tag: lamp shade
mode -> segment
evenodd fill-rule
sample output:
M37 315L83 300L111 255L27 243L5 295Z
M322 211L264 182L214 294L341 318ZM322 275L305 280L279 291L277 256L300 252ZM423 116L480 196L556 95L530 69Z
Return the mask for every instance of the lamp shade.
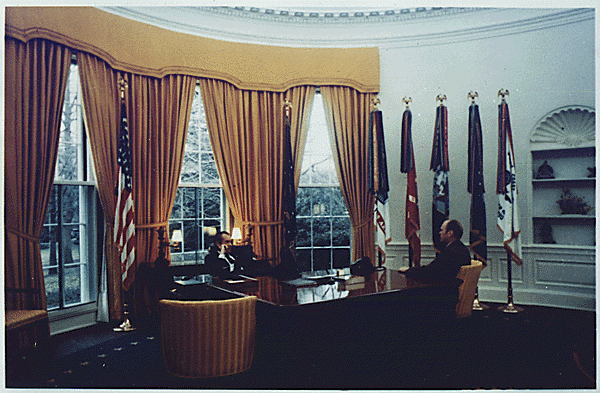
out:
M232 233L231 238L234 240L241 240L242 238L241 232L240 228L236 227L234 227Z
M180 230L174 230L171 237L171 241L177 243L182 242L183 240L182 231Z

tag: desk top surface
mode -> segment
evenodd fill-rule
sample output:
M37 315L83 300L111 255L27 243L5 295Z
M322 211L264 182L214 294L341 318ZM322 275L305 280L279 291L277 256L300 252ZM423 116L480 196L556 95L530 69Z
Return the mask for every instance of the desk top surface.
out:
M344 269L304 272L301 277L293 280L279 280L269 276L255 278L242 276L224 280L214 279L212 285L222 290L238 295L253 295L258 297L259 301L278 306L294 306L339 300L347 298L368 296L378 294L398 292L405 292L412 289L441 287L450 286L458 287L460 281L448 283L426 281L408 278L403 274L395 270L386 269L375 271L366 277L351 275L348 267Z

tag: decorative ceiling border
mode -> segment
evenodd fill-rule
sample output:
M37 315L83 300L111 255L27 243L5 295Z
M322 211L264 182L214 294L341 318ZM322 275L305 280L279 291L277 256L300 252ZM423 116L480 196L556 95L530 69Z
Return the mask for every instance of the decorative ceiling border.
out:
M313 9L309 11L275 9L271 8L217 6L219 7L202 7L202 12L209 14L216 14L238 18L256 19L266 21L306 24L340 24L363 23L398 22L424 18L430 18L477 11L481 9L475 8L435 7L423 7L399 9L389 9L375 10L366 7L364 11L332 11L317 12Z
M477 40L523 33L595 19L595 8L565 9L548 9L545 14L511 21L465 28L458 24L454 30L446 29L437 30L426 34L407 34L405 29L398 29L394 32L394 25L401 25L405 22L431 20L438 17L441 21L443 16L464 15L475 15L476 12L503 11L499 8L445 8L417 9L406 11L389 10L387 15L369 16L341 16L325 17L326 13L319 13L319 16L286 16L275 10L270 14L267 9L254 8L244 9L232 7L165 7L169 9L182 10L194 17L181 20L159 16L136 7L96 7L107 12L174 31L227 41L282 46L315 47L361 47L400 48L419 47ZM334 34L328 34L311 37L289 34L285 37L246 30L232 31L208 25L202 26L189 21L197 17L209 19L217 15L225 19L249 20L254 24L251 18L275 25L283 23L301 27L308 23L325 27L362 26L377 29L380 25L387 35L375 37L363 36L341 37Z

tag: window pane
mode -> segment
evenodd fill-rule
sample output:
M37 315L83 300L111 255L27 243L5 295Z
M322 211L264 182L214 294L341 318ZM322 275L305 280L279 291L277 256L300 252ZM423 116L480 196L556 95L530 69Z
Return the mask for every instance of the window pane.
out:
M77 304L81 302L81 282L80 269L79 264L75 266L65 266L64 271L65 305Z
M77 65L72 63L65 94L59 140L59 144L57 160L57 167L55 173L55 180L83 180L84 166L82 162L84 146L83 141L81 107L78 73Z
M311 220L310 218L297 218L297 223L298 233L296 247L310 247L312 242L311 235L312 231Z
M175 219L182 218L182 213L183 211L181 205L183 189L182 188L178 188L175 198L171 213L171 219Z
M80 197L79 192L80 191L79 186L61 186L61 199L62 207L61 205L62 221L64 223L76 223L80 221L79 216L79 212L81 205Z
M200 183L200 175L198 171L199 163L199 153L186 151L184 154L180 183Z
M221 206L221 188L203 188L202 191L203 198L202 205L202 218L221 218L222 211Z
M349 217L334 217L330 220L332 221L332 244L335 246L350 246L350 231L351 223Z
M182 192L183 200L182 206L183 212L183 218L195 218L197 214L196 204L195 201L196 197L194 188L183 188Z

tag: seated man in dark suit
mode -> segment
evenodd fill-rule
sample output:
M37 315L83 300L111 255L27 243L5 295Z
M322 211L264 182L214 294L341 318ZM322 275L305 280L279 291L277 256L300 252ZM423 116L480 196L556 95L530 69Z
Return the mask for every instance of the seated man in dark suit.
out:
M245 273L243 264L238 261L236 256L231 253L233 243L230 234L224 230L216 234L214 244L209 248L209 252L206 256L204 261L210 275L214 277L218 277L222 278Z
M442 225L440 231L440 240L445 244L445 248L440 252L430 264L420 267L411 267L403 273L408 277L432 279L433 280L447 281L455 279L459 271L461 266L471 264L471 258L470 251L460 240L463 234L463 229L460 223L456 220L446 220Z

